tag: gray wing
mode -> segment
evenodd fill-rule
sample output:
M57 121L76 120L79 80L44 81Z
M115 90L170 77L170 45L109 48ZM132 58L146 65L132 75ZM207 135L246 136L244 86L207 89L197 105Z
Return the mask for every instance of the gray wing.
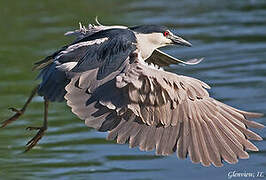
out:
M136 41L134 33L127 30L117 29L107 29L109 30L104 30L83 38L67 46L56 52L52 55L47 57L46 59L50 58L52 62L44 67L40 73L39 77L43 78L38 91L39 95L44 96L51 101L60 101L64 100L65 90L65 86L69 83L71 78L76 74L80 74L88 71L97 69L97 77L94 77L99 81L104 79L114 72L118 70L122 67L124 62L128 57L132 51L136 49L135 43Z
M205 166L212 164L216 166L222 166L222 159L229 163L236 163L239 158L245 159L249 157L246 150L259 151L249 140L262 140L260 136L249 130L245 127L263 128L261 124L246 119L259 117L263 114L246 112L231 107L211 98L206 90L210 87L206 84L196 79L163 71L147 64L142 60L138 52L133 52L120 67L120 68L101 81L97 80L97 69L89 70L72 78L70 83L66 87L67 94L65 96L68 106L72 107L72 112L85 121L86 125L94 128L100 131L109 131L107 139L111 140L116 139L117 142L122 144L128 142L130 147L138 147L142 150L148 151L155 149L157 155L168 155L175 152L179 158L186 158L188 153L193 163L201 163Z
M69 31L64 34L66 36L75 36L76 38L72 44L74 44L83 39L101 31L104 31L110 29L115 29L113 28L120 29L127 29L127 27L125 26L104 26L100 24L96 18L95 20L97 24L98 25L90 24L89 24L87 28L80 23L79 24L79 29L73 31ZM67 49L70 46L65 46L60 49L52 54L53 55L48 56L42 60L35 63L34 64L33 70L37 70L42 69L54 62L54 58L61 52Z

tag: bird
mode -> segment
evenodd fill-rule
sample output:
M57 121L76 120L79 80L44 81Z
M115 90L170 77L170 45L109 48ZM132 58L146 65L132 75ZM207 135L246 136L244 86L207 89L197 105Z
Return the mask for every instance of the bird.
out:
M35 63L33 69L39 71L38 77L41 81L32 91L25 105L21 109L9 108L16 113L8 119L2 122L2 128L19 118L26 110L31 101L36 94L44 98L44 118L42 127L27 127L28 130L38 130L37 134L27 143L25 152L32 149L44 135L48 127L48 107L50 102L65 102L77 117L85 121L85 125L101 132L108 132L107 140L114 140L119 144L128 143L131 148L137 147L143 151L155 151L156 155L166 156L175 153L179 159L185 159L189 156L193 163L200 163L204 166L222 167L225 162L232 164L237 163L239 159L248 159L249 155L246 150L258 151L258 148L249 140L263 140L260 136L247 128L263 128L264 125L248 119L263 117L264 114L240 110L225 104L209 96L210 86L201 80L166 71L164 67L174 64L195 65L201 62L204 58L196 58L186 61L175 58L163 52L159 48L172 45L192 47L191 43L173 32L165 26L156 24L150 25L123 26L117 25L104 26L96 19L96 24L90 24L86 27L81 24L79 29L65 33L66 36L76 36L73 41L42 60Z

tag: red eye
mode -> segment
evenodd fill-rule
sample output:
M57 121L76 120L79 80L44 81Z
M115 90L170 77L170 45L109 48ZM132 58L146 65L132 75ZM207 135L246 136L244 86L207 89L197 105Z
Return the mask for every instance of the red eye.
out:
M166 30L163 34L164 36L168 36L169 34L168 30L167 32Z

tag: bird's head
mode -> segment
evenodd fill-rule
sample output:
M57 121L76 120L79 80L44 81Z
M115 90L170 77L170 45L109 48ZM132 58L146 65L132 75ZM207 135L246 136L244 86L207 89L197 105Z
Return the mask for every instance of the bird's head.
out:
M185 40L179 36L172 33L167 27L158 25L139 25L141 26L136 26L129 28L133 31L142 36L142 38L148 41L153 44L157 45L157 46L161 47L169 45L179 45L191 47L192 45L191 43Z
M171 32L167 27L158 25L142 25L138 26L130 27L129 29L135 32L139 46L139 47L142 51L144 54L144 58L146 58L150 56L153 51L154 50L158 48L170 45L178 45L191 47L192 45L191 43L185 40L179 36Z

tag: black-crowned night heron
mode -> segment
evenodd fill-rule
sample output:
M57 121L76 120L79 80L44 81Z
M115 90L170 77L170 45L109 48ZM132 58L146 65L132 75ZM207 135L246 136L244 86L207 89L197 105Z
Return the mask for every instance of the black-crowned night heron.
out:
M201 163L205 166L222 166L222 160L231 163L236 163L238 158L245 159L249 157L246 150L259 151L249 140L263 140L260 136L251 131L246 127L259 128L265 127L263 125L246 119L262 117L262 114L242 111L224 104L210 97L207 91L210 87L200 80L164 71L161 67L175 63L196 64L202 59L195 59L185 62L174 58L158 50L157 48L170 45L177 45L192 46L189 42L174 34L167 27L155 25L144 25L131 27L119 26L106 26L99 25L89 25L87 29L81 25L79 30L68 32L67 35L76 35L77 39L72 43L62 48L43 60L36 63L34 69L42 69L39 76L43 81L35 88L24 107L20 110L10 108L17 113L2 124L3 127L23 114L28 104L36 93L44 97L45 110L44 115L44 123L42 127L28 127L29 130L35 129L39 130L36 136L28 142L26 151L30 150L42 137L47 127L48 101L67 101L67 105L71 107L73 113L83 120L87 126L92 127L100 131L108 131L108 140L115 140L121 144L128 142L130 147L138 147L145 151L156 149L156 155L168 155L176 152L179 158L186 158L188 153L193 163Z

